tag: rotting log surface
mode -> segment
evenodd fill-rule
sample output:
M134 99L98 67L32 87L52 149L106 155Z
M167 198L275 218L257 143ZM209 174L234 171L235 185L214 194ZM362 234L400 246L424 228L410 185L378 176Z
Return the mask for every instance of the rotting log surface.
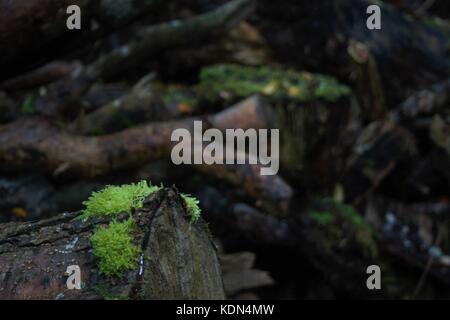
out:
M0 226L0 299L93 299L110 298L133 299L224 299L224 294L220 268L216 250L206 226L202 220L195 224L190 224L189 216L177 191L171 188L166 188L150 196L144 203L144 207L133 214L139 228L134 237L136 244L141 246L144 255L143 274L139 275L139 266L125 273L119 278L107 278L100 274L92 250L90 238L96 228L110 222L108 218L96 218L88 220L75 219L80 213L65 213L50 219L31 223L8 223ZM84 285L81 290L68 290L66 286L67 277L65 273L69 265L78 265L81 270L81 279ZM123 214L117 220L127 219L128 215Z
M45 119L37 117L8 124L0 127L0 172L9 171L19 171L33 169L52 173L54 177L60 178L93 177L140 165L149 161L169 157L171 149L175 143L171 141L171 134L176 129L185 128L192 132L194 120L203 120L205 129L213 127L223 130L227 128L258 129L272 127L274 116L270 106L260 96L253 96L221 112L209 116L166 122L156 122L134 127L113 134L94 137L74 136L64 132ZM265 207L272 211L284 211L287 207L293 191L279 175L261 176L259 172L261 165L248 165L240 166L235 165L219 166L200 165L194 167L213 176L224 179L234 185L242 186L249 195L259 200L263 198Z
M70 173L71 175L92 177L160 158L170 154L171 147L176 143L171 143L171 134L176 129L185 128L193 132L193 124L195 120L204 120L204 127L214 127L220 129L239 127L243 129L252 128L267 128L271 126L271 111L269 106L257 97L253 97L226 110L210 116L185 119L161 123L157 122L138 126L109 135L89 137L70 135L61 130L46 119L38 117L20 120L0 127L0 162L2 171L8 170L17 171L32 168L44 168L55 176L65 173Z

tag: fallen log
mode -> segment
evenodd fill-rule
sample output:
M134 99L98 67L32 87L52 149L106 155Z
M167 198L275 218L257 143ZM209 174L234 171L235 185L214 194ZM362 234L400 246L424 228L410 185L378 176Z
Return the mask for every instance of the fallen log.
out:
M172 148L175 144L171 139L172 132L177 129L184 128L193 133L194 120L204 120L204 129L215 128L222 130L236 128L249 129L247 128L264 129L271 128L273 110L260 96L254 96L219 113L201 118L192 118L176 121L149 124L138 126L113 134L91 137L69 135L43 118L32 118L11 123L0 128L0 157L1 171L22 171L37 170L51 173L55 178L68 179L83 177L94 177L123 169L142 165L150 161L165 158L169 159ZM249 195L261 201L263 206L273 211L284 212L293 193L291 188L279 175L265 176L260 175L261 164L247 165L194 165L195 168L244 188Z
M174 189L168 188L153 194L147 198L142 209L135 211L132 216L137 221L137 231L134 237L136 243L142 250L143 260L135 270L126 271L121 277L110 277L99 273L93 253L90 238L98 227L110 222L111 218L94 218L87 220L76 219L80 212L62 214L51 219L30 223L8 223L0 225L0 299L200 299L224 299L224 294L220 268L216 250L205 223L201 221L191 224L178 192ZM66 285L67 276L66 271L69 265L78 265L81 271L82 290L69 290ZM125 214L118 217L118 221L126 219L129 215Z
M220 129L233 128L256 128L270 128L272 109L258 97L253 97L219 113L201 118L192 118L162 123L151 123L135 127L113 134L94 137L89 137L69 135L44 118L36 117L16 121L0 127L0 162L2 171L22 171L34 168L42 169L56 176L67 173L83 176L93 177L123 168L140 164L169 155L172 147L171 134L175 129L184 128L192 131L194 120L205 120L204 129L211 127Z

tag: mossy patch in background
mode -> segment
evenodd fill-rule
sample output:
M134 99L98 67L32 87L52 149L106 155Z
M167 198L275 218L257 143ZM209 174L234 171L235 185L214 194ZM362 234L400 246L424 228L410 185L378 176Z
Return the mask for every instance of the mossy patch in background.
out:
M312 210L308 212L310 213L309 214L312 219L320 225L326 225L330 223L334 220L334 217L332 213L330 212L324 211L320 211Z
M321 229L317 231L317 236L323 247L333 251L336 244L343 243L351 244L356 248L368 256L373 258L378 256L378 246L376 242L377 237L375 231L355 209L351 206L328 199L323 199L314 203L308 211L308 217Z
M205 67L201 72L199 89L207 96L213 99L221 94L221 92L226 92L239 98L247 97L253 94L261 94L273 98L277 100L284 99L301 102L317 99L323 99L329 101L335 101L344 95L348 95L350 91L349 87L341 84L334 78L328 76L306 72L300 72L292 70L286 70L264 67L252 67L228 64Z
M21 108L21 112L24 114L32 114L34 111L34 97L32 94L28 94L22 103Z

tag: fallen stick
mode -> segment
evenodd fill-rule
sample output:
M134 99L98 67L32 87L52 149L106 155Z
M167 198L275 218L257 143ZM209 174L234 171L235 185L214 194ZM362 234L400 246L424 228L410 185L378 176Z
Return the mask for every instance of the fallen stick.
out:
M162 97L151 83L152 79L151 75L147 75L140 80L131 90L129 93L102 106L96 110L86 115L82 114L76 121L69 125L69 131L75 134L84 135L89 135L103 133L110 133L115 131L119 131L132 125L153 121L162 121L176 118L176 116L163 102Z
M71 73L77 68L81 66L79 62L54 61L28 73L20 75L16 77L0 83L0 87L6 90L10 91L27 89L36 87L59 80L59 79L63 78Z

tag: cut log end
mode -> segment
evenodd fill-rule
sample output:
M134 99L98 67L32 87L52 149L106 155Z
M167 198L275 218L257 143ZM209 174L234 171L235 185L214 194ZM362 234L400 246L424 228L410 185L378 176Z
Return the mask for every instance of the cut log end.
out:
M138 226L134 239L142 251L142 259L135 269L127 271L121 277L106 277L100 273L92 248L90 238L97 228L110 222L110 218L95 218L85 221L77 218L79 213L66 213L50 219L38 222L19 224L13 223L1 225L0 231L0 299L225 299L220 267L215 247L205 224L201 221L195 224L189 223L189 216L176 189L167 188L149 196L143 207L132 214ZM69 290L66 284L68 277L66 270L69 265L77 265L81 269L81 290ZM126 219L129 215L121 215L116 220Z

